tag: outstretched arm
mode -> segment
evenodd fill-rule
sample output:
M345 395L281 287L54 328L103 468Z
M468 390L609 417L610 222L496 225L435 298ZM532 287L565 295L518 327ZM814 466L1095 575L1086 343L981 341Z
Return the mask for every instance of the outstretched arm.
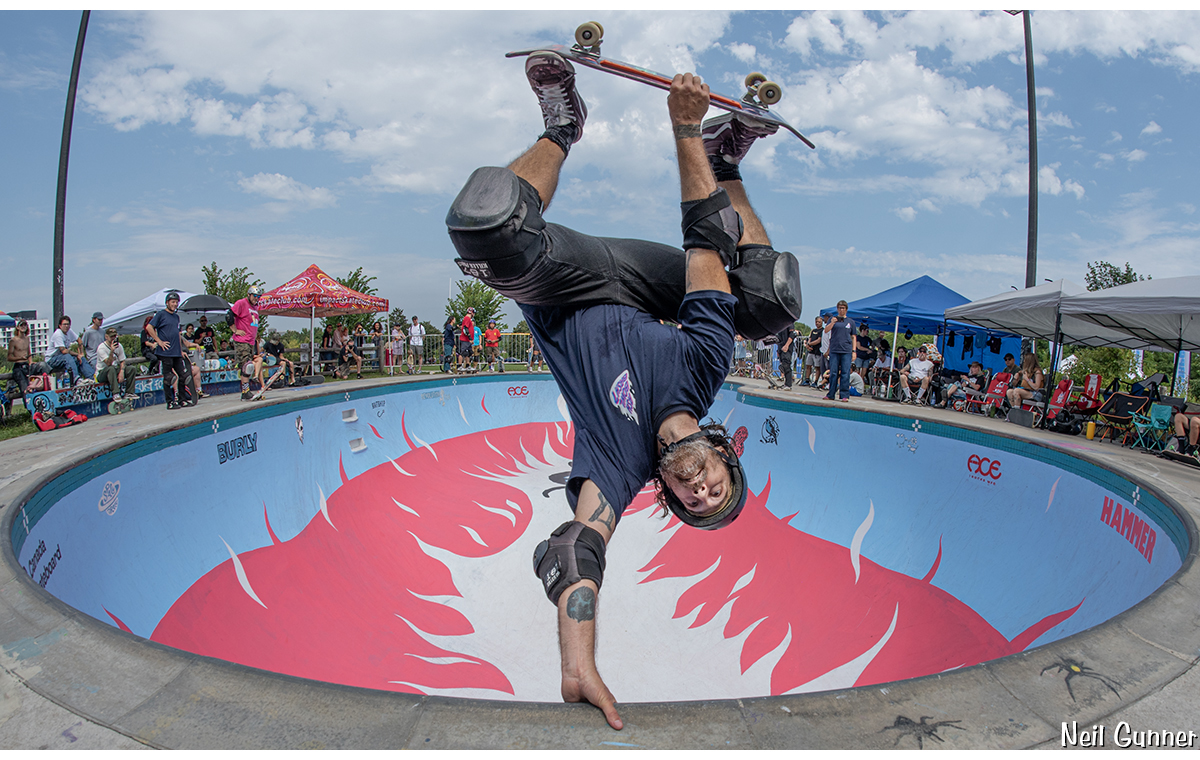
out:
M591 580L583 580L567 588L558 599L558 622L562 672L561 694L565 702L589 702L602 710L609 725L618 731L624 727L615 706L616 700L599 675L595 662L595 620L598 603L598 589ZM607 545L615 527L616 515L612 506L590 479L582 484L574 518L600 533Z
M709 105L709 89L699 77L689 73L675 75L668 98L668 108L676 142L682 197L683 202L702 200L716 192L718 187L707 159L701 135L701 123ZM728 277L721 259L716 251L694 248L687 251L686 292L701 290L717 290L730 293Z

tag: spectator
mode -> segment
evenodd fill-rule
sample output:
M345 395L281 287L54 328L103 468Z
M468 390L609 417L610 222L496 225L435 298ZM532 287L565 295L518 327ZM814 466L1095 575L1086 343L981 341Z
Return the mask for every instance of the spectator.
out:
M362 365L362 359L360 355L355 352L353 341L348 337L342 344L339 353L339 365L337 369L334 373L335 377L339 377L344 379L348 379L349 373L349 364L354 363L357 379L362 379L361 371Z
M263 346L263 362L265 366L281 366L285 374L285 380L290 386L295 384L294 364L284 356L285 346L277 330L271 330L267 340Z
M1176 450L1182 454L1190 454L1194 455L1198 453L1198 442L1200 442L1200 415L1189 415L1179 412L1174 415L1174 428L1176 439Z
M140 338L141 340L141 350L142 356L148 361L147 374L158 374L160 370L158 359L155 353L155 344L149 333L146 329L154 315L148 315L144 320Z
M91 323L84 331L80 339L86 361L94 370L98 370L98 349L105 341L105 333L102 327L104 317L102 313L98 311L93 314Z
M472 357L477 369L482 369L483 363L482 336L482 331L478 324L476 324L473 331L472 348Z
M32 369L28 322L24 319L19 319L16 324L14 334L10 337L7 350L7 361L12 364L12 375L22 396L26 394L28 387L28 377Z
M920 404L929 390L934 363L928 359L926 346L922 345L917 348L917 356L909 361L900 371L901 385L905 403L911 403ZM919 386L919 390L915 400L912 396L911 386Z
M339 323L336 326L332 335L332 348L336 351L340 351L344 345L350 341L350 334L348 329L345 324Z
M818 315L815 319L815 327L811 330L805 343L806 352L802 369L801 386L817 386L821 370L822 347L824 332L824 325L823 318Z
M178 292L170 291L166 298L166 308L156 313L145 328L155 346L155 353L162 368L164 393L168 409L178 409L185 405L176 398L176 381L181 389L185 387L190 391L187 405L194 406L198 403L197 395L191 372L185 369L182 353L181 337L177 310L180 299Z
M374 343L375 349L375 355L374 360L376 365L379 370L383 368L385 336L381 322L377 321L373 323L369 338Z
M113 326L104 331L105 340L97 349L98 370L96 376L97 382L108 386L114 400L135 396L134 388L137 374L137 365L125 368L126 355L118 339L118 332Z
M888 373L892 368L891 364L892 358L890 348L890 344L884 337L880 336L877 342L875 354L876 358L871 370L872 374L869 376L872 386L877 387L883 384Z
M412 318L412 324L409 330L409 370L410 374L419 374L423 365L423 342L426 331L415 314Z
M732 361L731 374L741 374L745 369L745 365L747 354L745 340L742 335L735 335L734 346Z
M402 362L405 355L405 339L403 326L398 323L390 325L390 338L385 356L386 365L390 368L396 366L397 358Z
M853 368L865 370L873 365L875 358L875 352L869 334L869 327L865 324L860 324L858 330L858 335L856 340L855 357L853 361Z
M829 400L834 400L835 387L840 401L848 401L852 357L855 347L857 326L854 320L847 317L848 303L841 299L837 305L837 315L832 317L830 322L825 328L825 334L829 335L830 373L828 391L825 397Z
M83 351L79 336L72 330L70 317L65 315L59 319L58 327L51 337L46 363L54 370L62 370L67 372L69 385L73 386L80 382L89 382L94 374L94 369L83 356Z
M1020 379L1019 385L1014 382L1006 392L1007 400L1010 407L1019 409L1026 399L1031 399L1035 404L1044 401L1044 376L1034 353L1025 353L1019 375Z
M1005 367L1000 371L1011 375L1010 386L1015 387L1019 380L1021 368L1016 363L1013 354L1008 353L1004 355Z
M469 365L474 337L474 307L469 307L463 318L459 335L458 356L458 365L460 370L464 369Z
M202 389L202 379L201 375L203 364L203 351L201 346L198 342L194 323L187 323L181 342L184 350L182 354L185 365L185 369L191 373L198 398L203 398L207 396Z
M456 317L450 314L444 324L443 329L443 372L449 373L453 367L457 343L457 336Z
M241 383L242 399L248 401L254 399L249 389L249 378L244 369L247 364L254 361L258 344L259 315L257 305L263 293L262 289L256 285L249 288L247 297L238 300L231 308L234 318L232 337L234 348L234 364L239 368Z
M500 332L496 325L496 320L489 320L488 328L484 333L484 339L486 354L486 359L488 363L488 370L493 372L493 365L498 365L498 372L504 373L504 364L500 349Z
M207 316L201 315L199 319L199 327L195 334L196 340L201 346L203 353L206 358L215 358L217 349L215 341L215 331L208 323Z
M795 358L796 347L800 337L793 324L789 324L783 330L778 333L779 344L778 351L778 356L786 390L791 390L794 382L793 369Z
M960 376L958 380L950 384L944 391L944 399L940 406L946 408L950 407L954 402L966 400L968 391L975 392L981 392L986 390L986 375L983 370L982 364L978 361L974 361L969 365L968 374Z
M319 360L322 364L321 371L323 372L327 370L327 365L331 363L335 363L338 357L337 347L334 344L334 333L332 328L328 325L324 327L323 335L319 347Z
M529 363L528 367L530 372L542 372L543 358L539 348L536 343L531 334L531 341L529 357ZM535 361L537 366L536 371L534 367Z

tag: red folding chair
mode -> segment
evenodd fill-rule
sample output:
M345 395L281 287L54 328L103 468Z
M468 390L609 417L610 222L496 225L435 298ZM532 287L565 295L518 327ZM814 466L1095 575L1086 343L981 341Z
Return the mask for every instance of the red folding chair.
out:
M1071 412L1080 414L1086 419L1092 417L1101 406L1103 402L1101 398L1102 379L1100 374L1088 374L1084 386L1076 398L1070 401L1067 408Z
M1000 372L993 377L985 393L967 391L968 398L967 403L967 411L983 414L991 407L998 407L1005 398L1012 376L1005 372Z
M1046 412L1046 419L1053 420L1065 408L1073 388L1073 382L1069 377L1060 380L1051 396ZM1043 403L1027 400L1022 403L1022 409L1035 412L1035 426L1041 424Z

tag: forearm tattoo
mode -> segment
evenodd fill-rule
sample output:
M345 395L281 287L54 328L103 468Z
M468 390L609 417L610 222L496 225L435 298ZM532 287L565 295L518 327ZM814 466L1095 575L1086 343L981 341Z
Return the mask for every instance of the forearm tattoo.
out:
M599 500L600 504L588 520L599 522L605 525L610 532L614 530L615 524L615 511L602 492L598 492Z
M579 622L592 621L595 617L595 607L596 597L595 593L591 588L584 586L571 593L568 599L567 608L568 617Z
M702 129L700 124L678 124L673 127L674 136L676 140L688 138L697 138L702 136Z

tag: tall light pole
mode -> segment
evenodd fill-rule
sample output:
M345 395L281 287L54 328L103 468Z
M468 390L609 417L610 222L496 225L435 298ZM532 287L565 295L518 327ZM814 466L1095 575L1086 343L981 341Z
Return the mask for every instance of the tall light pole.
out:
M66 191L71 133L80 66L85 38L91 11L85 10L82 14L70 77L61 145L56 202L53 257L53 308L54 324L56 325L65 312L64 299L64 246Z
M1026 288L1034 287L1036 283L1037 257L1038 201L1038 186L1037 181L1038 169L1036 113L1036 99L1030 11L1006 11L1013 16L1020 14L1023 18L1028 105L1029 143L1029 181Z

